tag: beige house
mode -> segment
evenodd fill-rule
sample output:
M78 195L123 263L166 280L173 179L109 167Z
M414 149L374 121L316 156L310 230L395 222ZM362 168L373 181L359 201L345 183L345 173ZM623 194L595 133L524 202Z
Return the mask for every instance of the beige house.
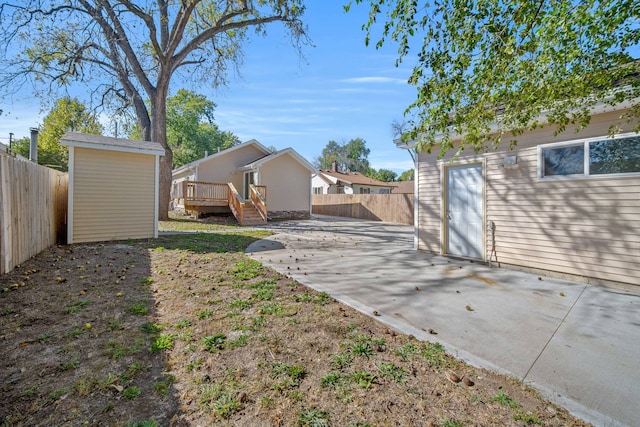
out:
M457 158L438 159L437 154L419 153L416 171L418 183L415 210L415 243L417 248L439 254L478 260L499 266L508 266L535 271L550 272L561 276L593 282L612 282L640 285L640 135L632 132L634 124L622 124L623 130L612 138L608 137L609 127L618 123L621 112L603 108L593 113L590 125L578 133L570 129L555 136L553 126L548 125L517 137L517 147L511 151L507 145L493 152L464 155ZM401 148L412 148L411 144L398 143Z
M157 237L158 229L159 157L165 154L161 145L155 142L137 141L85 134L66 132L61 139L61 144L69 147L69 178L68 201L67 240L69 244L74 243Z
M344 172L338 170L335 161L331 169L321 169L313 177L312 182L313 194L319 195L322 194L390 194L393 188L397 187L397 183L389 183L376 180L357 172Z
M309 218L311 209L311 174L316 171L311 164L291 148L273 152L254 139L182 166L173 171L172 196L173 208L198 212L209 212L231 210L241 223L266 222L267 218ZM234 208L234 204L243 209L242 218Z

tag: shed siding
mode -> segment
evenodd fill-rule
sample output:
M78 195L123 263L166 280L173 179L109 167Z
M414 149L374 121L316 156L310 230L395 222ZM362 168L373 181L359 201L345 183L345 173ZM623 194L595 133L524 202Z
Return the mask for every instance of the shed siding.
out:
M155 209L154 191L155 185L155 157L150 155L81 148L76 147L74 151L73 238L74 243L150 237L154 237Z
M551 126L519 136L517 148L512 151L504 149L478 156L465 156L455 161L463 162L484 157L486 161L485 177L486 223L495 222L495 255L492 261L502 265L512 265L596 279L596 281L611 281L640 285L640 177L537 180L537 145L593 137L606 136L610 123L616 123L619 113L610 113L594 117L590 126L577 134L569 130L555 137ZM435 155L420 154L420 213L419 217L420 231L419 248L437 253L441 252L441 184L442 168L447 160L437 160ZM502 163L506 154L517 154L518 169L505 170ZM486 234L486 260L491 253L491 235L489 230Z
M268 211L309 211L311 203L311 172L293 157L287 154L278 157L271 161L265 163L260 169L260 185L267 186L267 205Z

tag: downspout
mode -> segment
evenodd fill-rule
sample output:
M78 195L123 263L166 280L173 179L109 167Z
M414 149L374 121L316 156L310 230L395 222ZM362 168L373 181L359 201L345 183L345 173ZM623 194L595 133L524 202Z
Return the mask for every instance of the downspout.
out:
M414 166L414 207L413 205L414 213L414 250L418 250L419 246L419 190L418 179L419 177L418 172L419 158L418 154L413 152L412 150L414 147L398 139L393 141L398 148L407 150L412 159Z

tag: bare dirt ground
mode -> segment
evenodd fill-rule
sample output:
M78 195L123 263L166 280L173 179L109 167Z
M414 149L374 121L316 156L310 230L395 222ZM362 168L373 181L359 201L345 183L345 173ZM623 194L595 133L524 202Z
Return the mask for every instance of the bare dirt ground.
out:
M226 425L241 426L520 426L524 425L571 426L587 425L510 378L466 365L444 353L441 347L395 332L372 319L265 267L243 255L242 249L255 240L267 235L267 231L238 232L171 235L152 240L52 247L0 278L0 426L153 426L157 425L192 426Z

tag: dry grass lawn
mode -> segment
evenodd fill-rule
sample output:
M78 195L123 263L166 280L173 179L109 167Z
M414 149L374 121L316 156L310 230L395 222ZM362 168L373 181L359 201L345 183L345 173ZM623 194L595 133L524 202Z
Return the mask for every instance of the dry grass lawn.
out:
M332 299L329 295L315 292L243 255L243 249L250 243L267 235L268 231L223 231L213 233L170 235L155 240L60 246L48 249L0 279L0 426L166 426L201 426L218 425L249 426L526 426L581 426L588 425L539 397L534 391L509 378L465 364L446 354L440 346L405 336ZM186 228L183 222L172 222L168 226Z

